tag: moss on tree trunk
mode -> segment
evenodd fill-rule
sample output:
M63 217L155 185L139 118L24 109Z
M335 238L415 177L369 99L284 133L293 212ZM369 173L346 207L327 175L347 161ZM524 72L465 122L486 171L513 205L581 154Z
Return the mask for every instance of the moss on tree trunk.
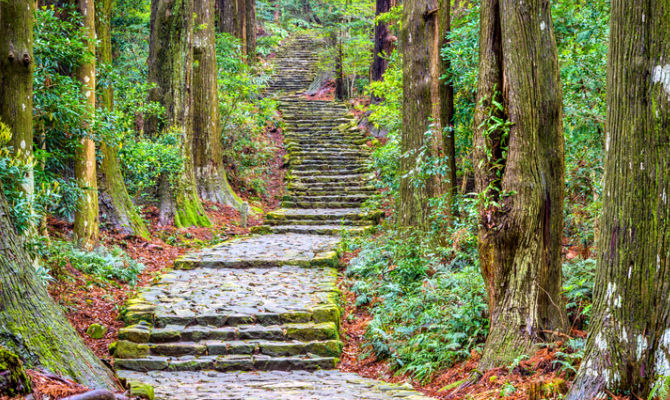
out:
M0 101L0 121L9 127L12 133L12 145L15 158L24 162L31 162L33 155L33 131L32 127L33 81L34 62L33 57L33 21L34 3L21 0L0 1L0 56ZM32 193L34 185L31 169L23 189L28 193Z
M246 48L247 62L252 65L256 60L256 36L257 32L256 25L256 7L255 0L246 0L244 3L246 8L245 17L245 22L246 26L245 31L246 38L245 42Z
M0 191L0 229L3 233L0 238L0 344L19 356L31 368L40 367L50 371L70 377L87 386L98 388L117 389L113 374L85 345L60 308L49 296L44 285L37 276L35 270L24 249L24 244L16 234L10 218L10 211L3 195Z
M428 227L430 214L429 199L441 192L441 181L436 175L426 176L420 170L420 163L428 157L439 157L441 153L441 137L438 119L439 100L437 76L438 23L436 14L437 6L436 0L418 0L404 4L400 44L403 57L403 116L401 138L401 151L403 155L400 164L399 210L398 223L399 227L416 227L424 229Z
M612 4L608 74L606 157L603 194L603 210L600 222L601 232L597 250L598 258L592 320L584 359L567 399L589 399L608 392L634 394L636 398L647 399L655 384L669 389L670 363L670 45L670 0L634 2L623 0L613 0Z
M147 239L150 235L145 223L136 210L127 191L120 166L118 151L114 146L110 146L103 142L100 146L101 161L98 180L99 190L99 203L101 214L105 216L107 222L114 229L122 233L139 236ZM97 55L98 64L112 64L111 30L112 0L96 0L96 18L95 23L98 42ZM113 89L111 85L100 88L100 96L98 100L101 107L109 110L113 110Z
M181 150L183 161L182 169L171 176L162 176L159 190L161 202L159 221L165 225L173 222L177 227L190 226L207 226L211 224L198 195L193 160L193 102L192 95L194 7L193 0L152 0L151 28L149 66L149 81L155 83L157 87L150 92L150 99L161 103L167 112L161 125L155 117L148 120L146 126L150 134L158 134L161 129L176 132L181 136Z
M490 330L480 365L483 369L508 365L521 355L532 351L535 343L549 339L548 332L563 330L566 326L565 308L561 296L561 273L560 250L563 223L564 173L564 143L562 131L562 95L549 0L531 0L520 3L514 0L484 0L481 5L480 55L478 101L475 117L475 145L476 184L480 197L479 245L481 271L487 287L490 316ZM497 123L493 117L501 118L506 124ZM493 106L494 99L503 109Z
M202 199L227 205L237 208L242 202L232 189L228 181L223 163L217 81L217 69L214 24L214 0L195 0L196 26L202 28L196 29L194 45L193 98L194 105L193 120L194 142L194 164L198 191Z
M88 60L78 67L76 75L82 86L82 90L86 103L86 114L81 116L81 120L83 136L75 153L75 177L82 194L77 200L75 215L74 234L81 244L88 247L92 245L97 241L99 233L99 219L98 196L96 165L96 146L93 139L92 124L95 115L96 99L95 91L96 85L96 67L95 58ZM82 16L82 22L86 32L86 43L87 49L91 54L95 54L95 9L93 0L76 0L77 9Z

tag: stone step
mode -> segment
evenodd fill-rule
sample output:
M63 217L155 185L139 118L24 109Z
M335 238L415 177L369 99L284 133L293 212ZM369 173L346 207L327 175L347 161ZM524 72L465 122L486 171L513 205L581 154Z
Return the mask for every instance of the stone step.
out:
M332 340L317 340L311 341L289 340L285 341L269 340L214 340L186 341L163 343L152 343L138 344L133 342L123 341L117 342L114 353L116 359L139 358L149 356L180 357L187 356L214 356L237 355L263 355L275 357L304 355L308 354L325 357L339 357L342 350L342 342L333 338Z
M307 341L339 340L339 334L336 322L329 322L318 322L286 323L278 325L268 325L252 324L232 326L199 325L171 324L156 328L150 330L148 343L156 343L190 342L212 340L228 341L241 340L261 340L288 341L292 340ZM331 307L324 307L324 313L320 315L319 320L330 319L334 316L339 318L339 314Z
M294 220L318 220L322 221L326 224L336 223L343 219L359 221L377 221L381 214L379 212L371 214L363 212L360 208L340 209L325 209L314 209L310 210L298 209L281 209L270 212L266 215L267 221L277 221L277 224L282 224L281 221Z
M142 372L155 371L171 371L175 372L186 371L199 371L206 370L222 372L237 371L252 371L257 370L261 371L278 370L286 371L297 370L335 369L338 360L334 357L301 356L287 357L273 357L261 355L229 355L225 356L208 356L196 357L192 356L178 357L167 357L151 356L135 359L115 359L115 368Z
M306 225L310 226L321 225L335 225L335 223L340 224L336 226L339 226L343 224L346 226L367 226L371 225L371 220L367 219L361 219L357 220L346 218L334 219L331 221L326 221L319 219L306 219L287 218L280 220L268 220L267 225L271 226L294 225Z
M305 201L296 200L292 201L282 201L282 207L287 208L319 209L322 208L332 208L336 209L341 208L349 208L360 207L363 202L361 201L320 201Z
M326 177L348 175L358 174L362 174L371 171L367 166L363 168L343 169L333 169L324 171L312 169L302 170L295 170L291 171L291 175L297 177L301 178L314 177Z
M275 233L300 233L322 235L339 235L344 231L350 234L362 234L371 229L372 227L368 225L364 226L331 225L278 225L276 226L271 226L271 231Z
M319 183L325 184L338 183L352 183L356 184L361 183L365 183L375 178L370 174L351 174L349 175L316 176L288 176L287 179L292 182L300 184Z

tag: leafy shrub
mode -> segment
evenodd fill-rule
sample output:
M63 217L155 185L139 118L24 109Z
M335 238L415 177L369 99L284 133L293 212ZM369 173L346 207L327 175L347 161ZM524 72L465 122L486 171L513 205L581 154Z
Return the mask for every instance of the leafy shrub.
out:
M262 93L266 86L269 78L269 71L253 69L242 60L239 40L231 35L224 33L217 35L217 60L219 68L218 82L222 140L224 152L224 161L230 168L230 179L236 187L255 195L264 195L267 191L267 177L270 172L270 161L278 151L266 134L267 122L276 120L277 108L276 101L270 98L263 98Z
M365 335L367 348L379 358L388 358L399 371L409 373L420 380L427 380L438 370L452 366L456 362L469 356L471 350L481 346L488 332L488 320L485 287L479 270L476 249L476 237L471 225L455 225L447 235L446 243L442 246L436 245L434 239L424 234L406 232L400 233L387 226L384 235L347 243L350 248L360 248L360 253L351 262L347 270L347 275L351 281L351 290L357 295L357 306L368 305L373 316Z
M123 250L117 247L107 248L100 246L91 251L80 249L69 242L53 241L45 252L46 259L46 263L50 266L52 271L62 271L65 265L69 263L76 269L84 273L106 281L115 280L133 285L137 283L138 274L146 267L129 257Z

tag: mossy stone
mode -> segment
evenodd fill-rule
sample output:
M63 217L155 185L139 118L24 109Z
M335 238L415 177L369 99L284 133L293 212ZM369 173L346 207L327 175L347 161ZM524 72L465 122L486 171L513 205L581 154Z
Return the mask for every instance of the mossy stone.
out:
M154 389L151 385L144 383L136 381L128 381L128 388L131 396L138 397L143 399L154 400L155 398Z
M107 327L97 323L93 323L87 328L86 333L87 335L93 339L101 339L106 335L107 331Z
M133 359L140 358L148 356L150 352L150 347L146 344L141 344L135 343L125 340L121 340L117 342L117 343L113 354L115 358L128 359Z
M26 373L22 362L19 357L0 345L0 397L5 395L11 397L31 393L31 386L29 377Z

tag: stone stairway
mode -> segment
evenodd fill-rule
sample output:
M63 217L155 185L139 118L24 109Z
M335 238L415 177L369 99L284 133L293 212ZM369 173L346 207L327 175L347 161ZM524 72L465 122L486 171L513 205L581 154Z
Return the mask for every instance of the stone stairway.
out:
M269 214L267 219L274 233L240 238L189 254L177 260L173 270L157 278L153 285L141 289L136 297L128 301L124 315L127 326L119 330L118 340L111 349L118 377L134 393L153 392L158 400L188 399L205 400L283 400L321 399L338 400L427 399L407 385L386 384L335 370L343 346L340 335L341 304L343 300L337 287L338 237L332 235L344 226L352 230L363 229L373 222L373 216L361 212L359 206L373 190L365 162L366 152L359 147L363 139L358 131L340 126L348 120L343 104L309 101L284 93L307 85L309 79L301 77L281 78L286 74L297 74L288 60L299 58L297 65L305 75L310 73L313 60L308 50L313 43L300 36L289 43L283 69L273 90L282 95L282 110L287 123L286 138L290 156L289 192L284 202L285 208Z
M379 214L363 212L359 207L376 191L370 180L375 179L368 165L369 151L364 145L366 139L342 102L310 100L301 95L308 87L314 72L315 59L305 54L313 40L303 38L288 42L279 63L296 62L297 68L285 67L272 85L272 93L279 97L280 109L285 125L284 136L289 158L289 171L287 175L287 193L282 202L282 209L269 213L266 219L272 233L301 233L333 235L345 230L351 233L361 232L369 228L377 222ZM282 73L292 73L290 83Z
M303 91L307 89L311 83L315 72L315 66L318 60L317 51L325 45L323 41L310 36L298 36L289 39L282 48L278 51L274 61L274 66L275 74L269 85L267 92L271 93Z

